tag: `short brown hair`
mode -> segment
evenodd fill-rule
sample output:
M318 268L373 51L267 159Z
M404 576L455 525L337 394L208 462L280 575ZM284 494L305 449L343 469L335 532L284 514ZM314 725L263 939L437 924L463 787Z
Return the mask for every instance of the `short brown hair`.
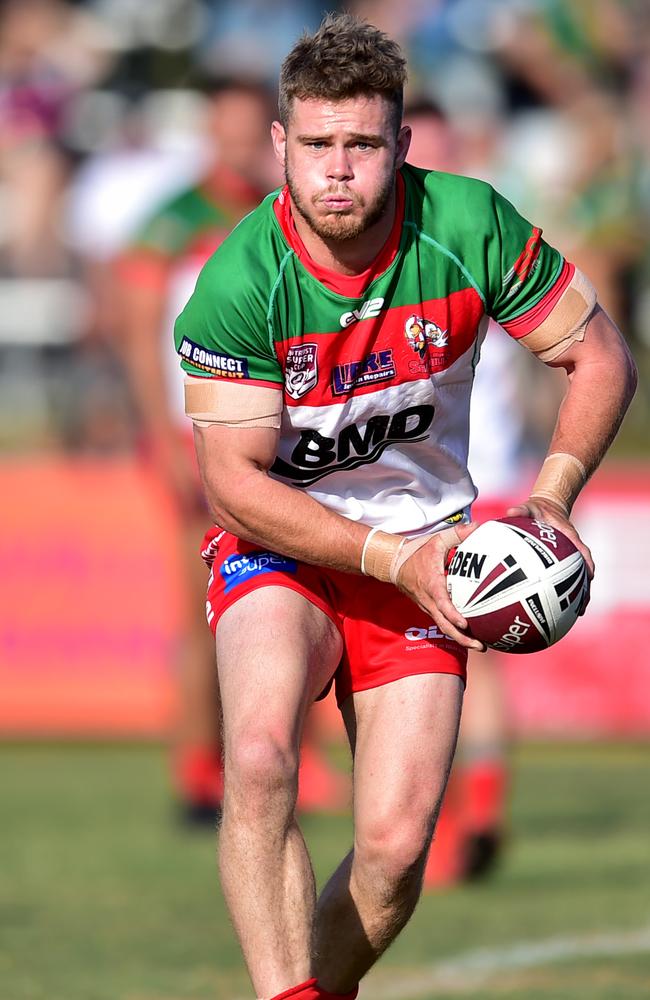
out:
M294 98L307 99L342 100L362 94L381 94L393 105L397 132L401 123L403 104L403 91L406 78L406 62L398 44L377 28L350 14L328 14L313 35L305 34L298 40L283 62L280 73L279 100L279 118L286 129L291 113L291 104Z

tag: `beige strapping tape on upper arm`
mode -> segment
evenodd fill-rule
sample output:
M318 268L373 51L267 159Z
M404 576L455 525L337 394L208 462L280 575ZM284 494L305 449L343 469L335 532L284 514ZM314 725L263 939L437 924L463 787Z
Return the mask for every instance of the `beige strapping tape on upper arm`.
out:
M584 339L587 323L597 303L596 290L589 280L577 267L571 281L546 319L532 332L521 338L520 342L544 362L555 360L573 343Z
M276 389L266 386L245 385L225 382L221 380L185 376L185 411L195 424L205 427L214 424L230 427L267 427L280 429L283 401L283 394L280 388Z

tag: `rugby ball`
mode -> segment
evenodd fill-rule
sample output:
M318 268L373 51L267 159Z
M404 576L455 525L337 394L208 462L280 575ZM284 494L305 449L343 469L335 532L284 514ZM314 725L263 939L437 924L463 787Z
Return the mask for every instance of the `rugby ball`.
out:
M588 576L585 561L573 543L555 527L529 517L505 517L484 522L451 552L447 569L447 586L453 604L468 621L467 633L499 651L522 654L542 650L554 644L568 632L578 618L588 592Z

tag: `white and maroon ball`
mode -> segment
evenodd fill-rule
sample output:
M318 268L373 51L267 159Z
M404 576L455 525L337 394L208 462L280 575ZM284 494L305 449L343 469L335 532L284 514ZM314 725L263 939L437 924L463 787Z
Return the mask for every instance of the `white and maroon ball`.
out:
M447 583L451 601L468 622L468 633L496 650L514 653L529 653L547 648L563 637L574 624L584 603L588 588L587 567L581 554L570 540L557 529L541 521L526 517L506 517L483 523L457 547L448 566Z

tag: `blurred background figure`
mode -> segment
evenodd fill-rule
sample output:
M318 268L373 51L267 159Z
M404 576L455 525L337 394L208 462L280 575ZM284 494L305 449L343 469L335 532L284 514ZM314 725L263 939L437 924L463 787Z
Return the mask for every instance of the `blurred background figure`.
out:
M179 698L174 770L176 793L188 819L212 819L221 802L222 785L218 716L218 694L213 646L204 613L207 572L198 555L208 519L195 461L191 426L184 413L183 385L173 344L173 323L193 289L201 268L239 220L256 206L273 183L267 153L271 108L267 93L261 85L243 80L227 79L204 83L206 144L214 155L201 176L153 209L116 260L118 281L117 340L140 420L143 453L152 464L176 502L183 538L187 591L186 627L180 643L177 677Z

